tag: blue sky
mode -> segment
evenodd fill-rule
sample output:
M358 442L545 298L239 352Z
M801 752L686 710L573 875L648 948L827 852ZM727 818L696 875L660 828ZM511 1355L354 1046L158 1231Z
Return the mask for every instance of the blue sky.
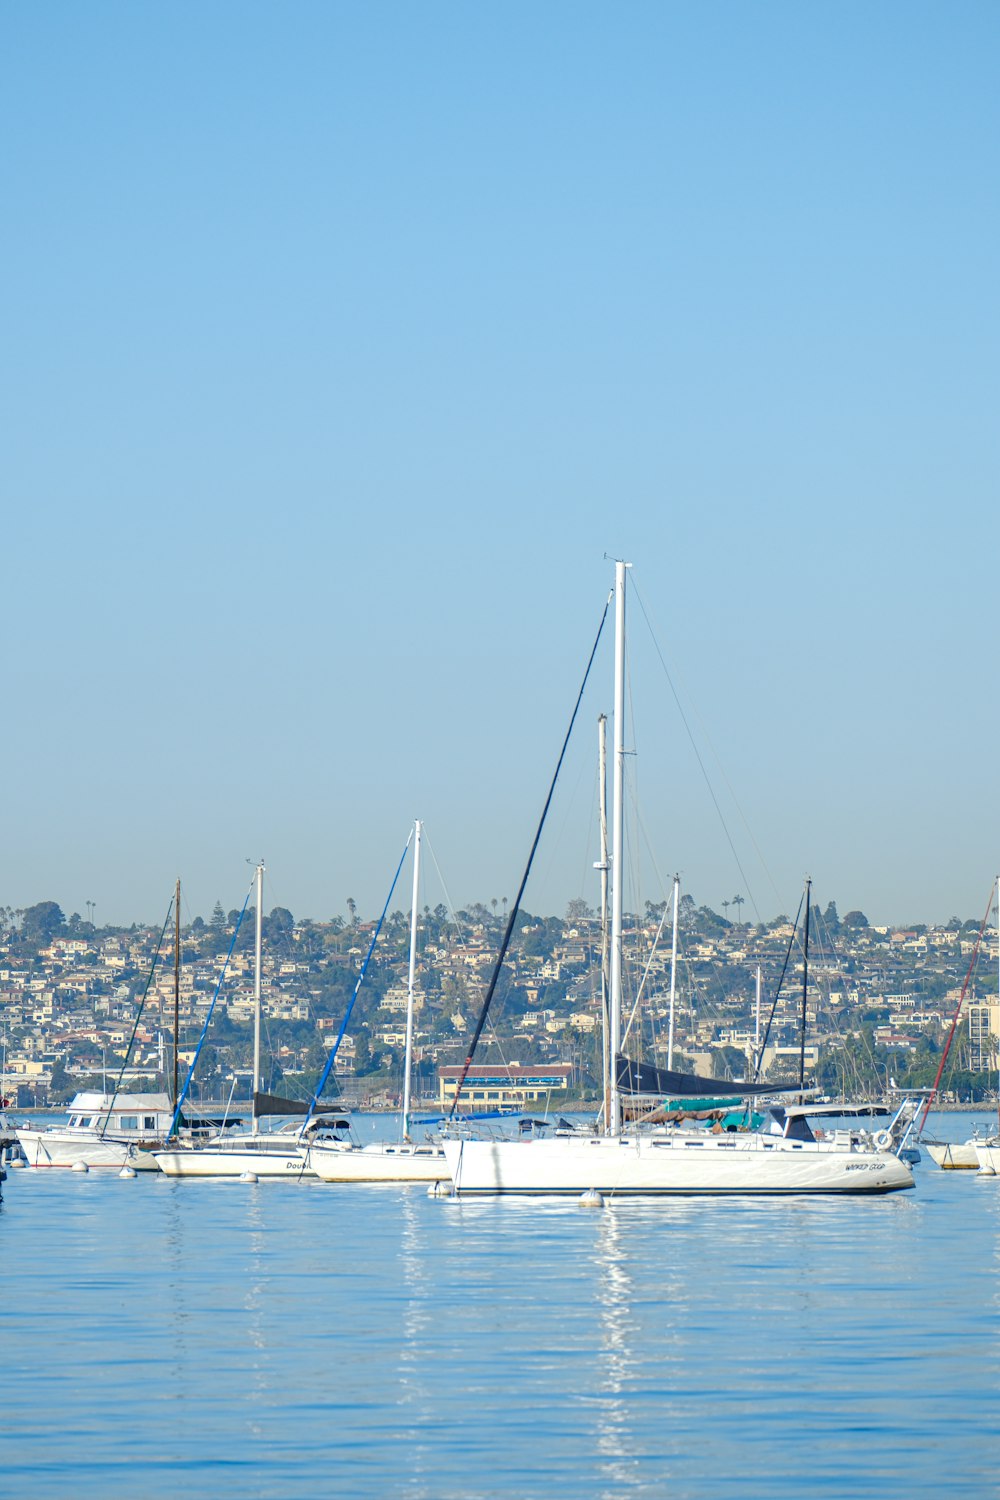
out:
M631 832L629 900L655 899L674 868L699 903L746 894L764 916L794 908L807 870L818 897L890 922L979 914L1000 857L996 788L997 286L1000 13L993 4L319 4L8 4L0 16L0 183L5 211L2 342L6 723L2 903L50 899L108 922L155 919L180 873L191 913L241 904L251 856L268 861L269 899L316 918L379 905L413 816L422 816L455 903L513 895L611 576L605 554L628 557L656 638L632 609L630 767L643 832ZM557 912L576 894L593 899L593 720L610 705L610 654L602 654L526 904ZM729 831L723 830L659 660L667 662Z

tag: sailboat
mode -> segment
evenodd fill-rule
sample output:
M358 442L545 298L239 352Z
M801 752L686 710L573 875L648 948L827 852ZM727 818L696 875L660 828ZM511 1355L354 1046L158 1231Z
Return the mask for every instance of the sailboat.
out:
M988 907L950 1026L933 1086L921 1101L922 1111L919 1128L916 1133L919 1142L937 1166L944 1170L979 1171L986 1176L995 1174L1000 1164L1000 1139L995 1135L980 1138L977 1126L972 1137L962 1142L949 1142L928 1138L924 1133L928 1116L938 1091L965 1002L966 992L975 967L979 947L989 915ZM998 918L1000 924L1000 874L995 879Z
M335 1141L350 1136L350 1121L339 1112L308 1114L306 1105L263 1093L260 1088L263 886L264 863L258 863L256 870L256 898L254 996L254 1047L251 1126L248 1133L222 1132L200 1144L174 1144L154 1153L155 1162L161 1172L170 1177L297 1177L311 1174L298 1147L303 1139L324 1136ZM293 1119L274 1130L262 1129L261 1122L265 1117L306 1115L304 1124Z
M621 1057L623 925L623 802L626 562L617 561L615 573L614 745L611 870L612 898L609 1016L611 1068L607 1132L558 1131L548 1136L510 1140L445 1139L444 1147L456 1195L539 1194L719 1194L884 1193L914 1186L910 1168L872 1140L854 1141L838 1136L815 1138L801 1109L774 1113L769 1131L680 1133L662 1128L643 1129L623 1124L623 1098L643 1080L641 1071ZM655 1079L671 1097L718 1087L717 1082L673 1074ZM766 1086L729 1085L731 1093L763 1093Z
M413 875L402 1105L399 1142L375 1142L361 1146L348 1138L331 1142L316 1140L303 1146L301 1153L307 1168L325 1182L446 1181L451 1174L441 1145L427 1140L414 1142L410 1138L411 1088L417 929L422 824L417 819L414 826Z

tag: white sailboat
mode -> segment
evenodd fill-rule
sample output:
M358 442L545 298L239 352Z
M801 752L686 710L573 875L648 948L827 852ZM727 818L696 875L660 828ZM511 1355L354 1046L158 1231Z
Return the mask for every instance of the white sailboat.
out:
M447 1180L451 1174L441 1145L430 1141L410 1141L411 1086L417 930L422 822L416 820L414 828L414 851L402 1107L400 1123L400 1139L397 1143L375 1142L361 1146L348 1139L334 1142L316 1141L304 1146L301 1153L308 1169L323 1181L336 1183L406 1181L438 1182Z
M623 1128L620 1055L622 1005L623 809L626 562L616 562L615 599L614 739L612 833L612 913L609 1011L611 1070L609 1085L609 1128L607 1134L560 1131L549 1137L512 1140L445 1140L444 1149L458 1196L505 1194L716 1194L881 1193L913 1187L912 1172L894 1154L869 1140L858 1142L835 1135L817 1141L799 1111L774 1121L770 1132L698 1133Z
M263 885L264 864L259 862L256 868L255 974L254 983L254 1045L251 1128L248 1133L222 1132L202 1143L169 1145L154 1153L155 1164L166 1176L187 1178L294 1177L312 1175L299 1148L304 1132L311 1136L325 1135L335 1141L350 1135L350 1122L341 1116L315 1115L304 1124L292 1120L271 1131L260 1127L265 1098L260 1091Z
M976 1164L982 1177L1000 1176L1000 1132L985 1140L973 1139L965 1144L974 1148L976 1155ZM1000 986L1000 874L997 878L998 965L998 986ZM998 1112L1000 1112L1000 1073L998 1073Z

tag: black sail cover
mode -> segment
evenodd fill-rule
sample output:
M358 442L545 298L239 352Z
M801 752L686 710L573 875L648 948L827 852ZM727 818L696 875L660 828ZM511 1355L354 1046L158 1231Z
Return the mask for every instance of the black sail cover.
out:
M661 1069L649 1064L634 1061L619 1054L616 1059L616 1076L618 1089L626 1094L658 1095L670 1098L685 1097L743 1097L786 1092L799 1086L792 1083L754 1083L719 1079Z
M267 1093L255 1092L253 1099L253 1112L256 1118L267 1116L304 1116L308 1111L308 1102L284 1098Z

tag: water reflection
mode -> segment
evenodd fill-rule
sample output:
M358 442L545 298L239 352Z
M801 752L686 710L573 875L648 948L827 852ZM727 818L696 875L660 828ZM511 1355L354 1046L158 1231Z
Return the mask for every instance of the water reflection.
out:
M629 1272L622 1244L622 1232L617 1211L606 1208L601 1214L596 1243L597 1299L601 1334L598 1358L597 1447L601 1456L600 1473L610 1495L618 1488L632 1482L636 1467L633 1434L630 1427L627 1387L636 1329L631 1310L632 1278Z

